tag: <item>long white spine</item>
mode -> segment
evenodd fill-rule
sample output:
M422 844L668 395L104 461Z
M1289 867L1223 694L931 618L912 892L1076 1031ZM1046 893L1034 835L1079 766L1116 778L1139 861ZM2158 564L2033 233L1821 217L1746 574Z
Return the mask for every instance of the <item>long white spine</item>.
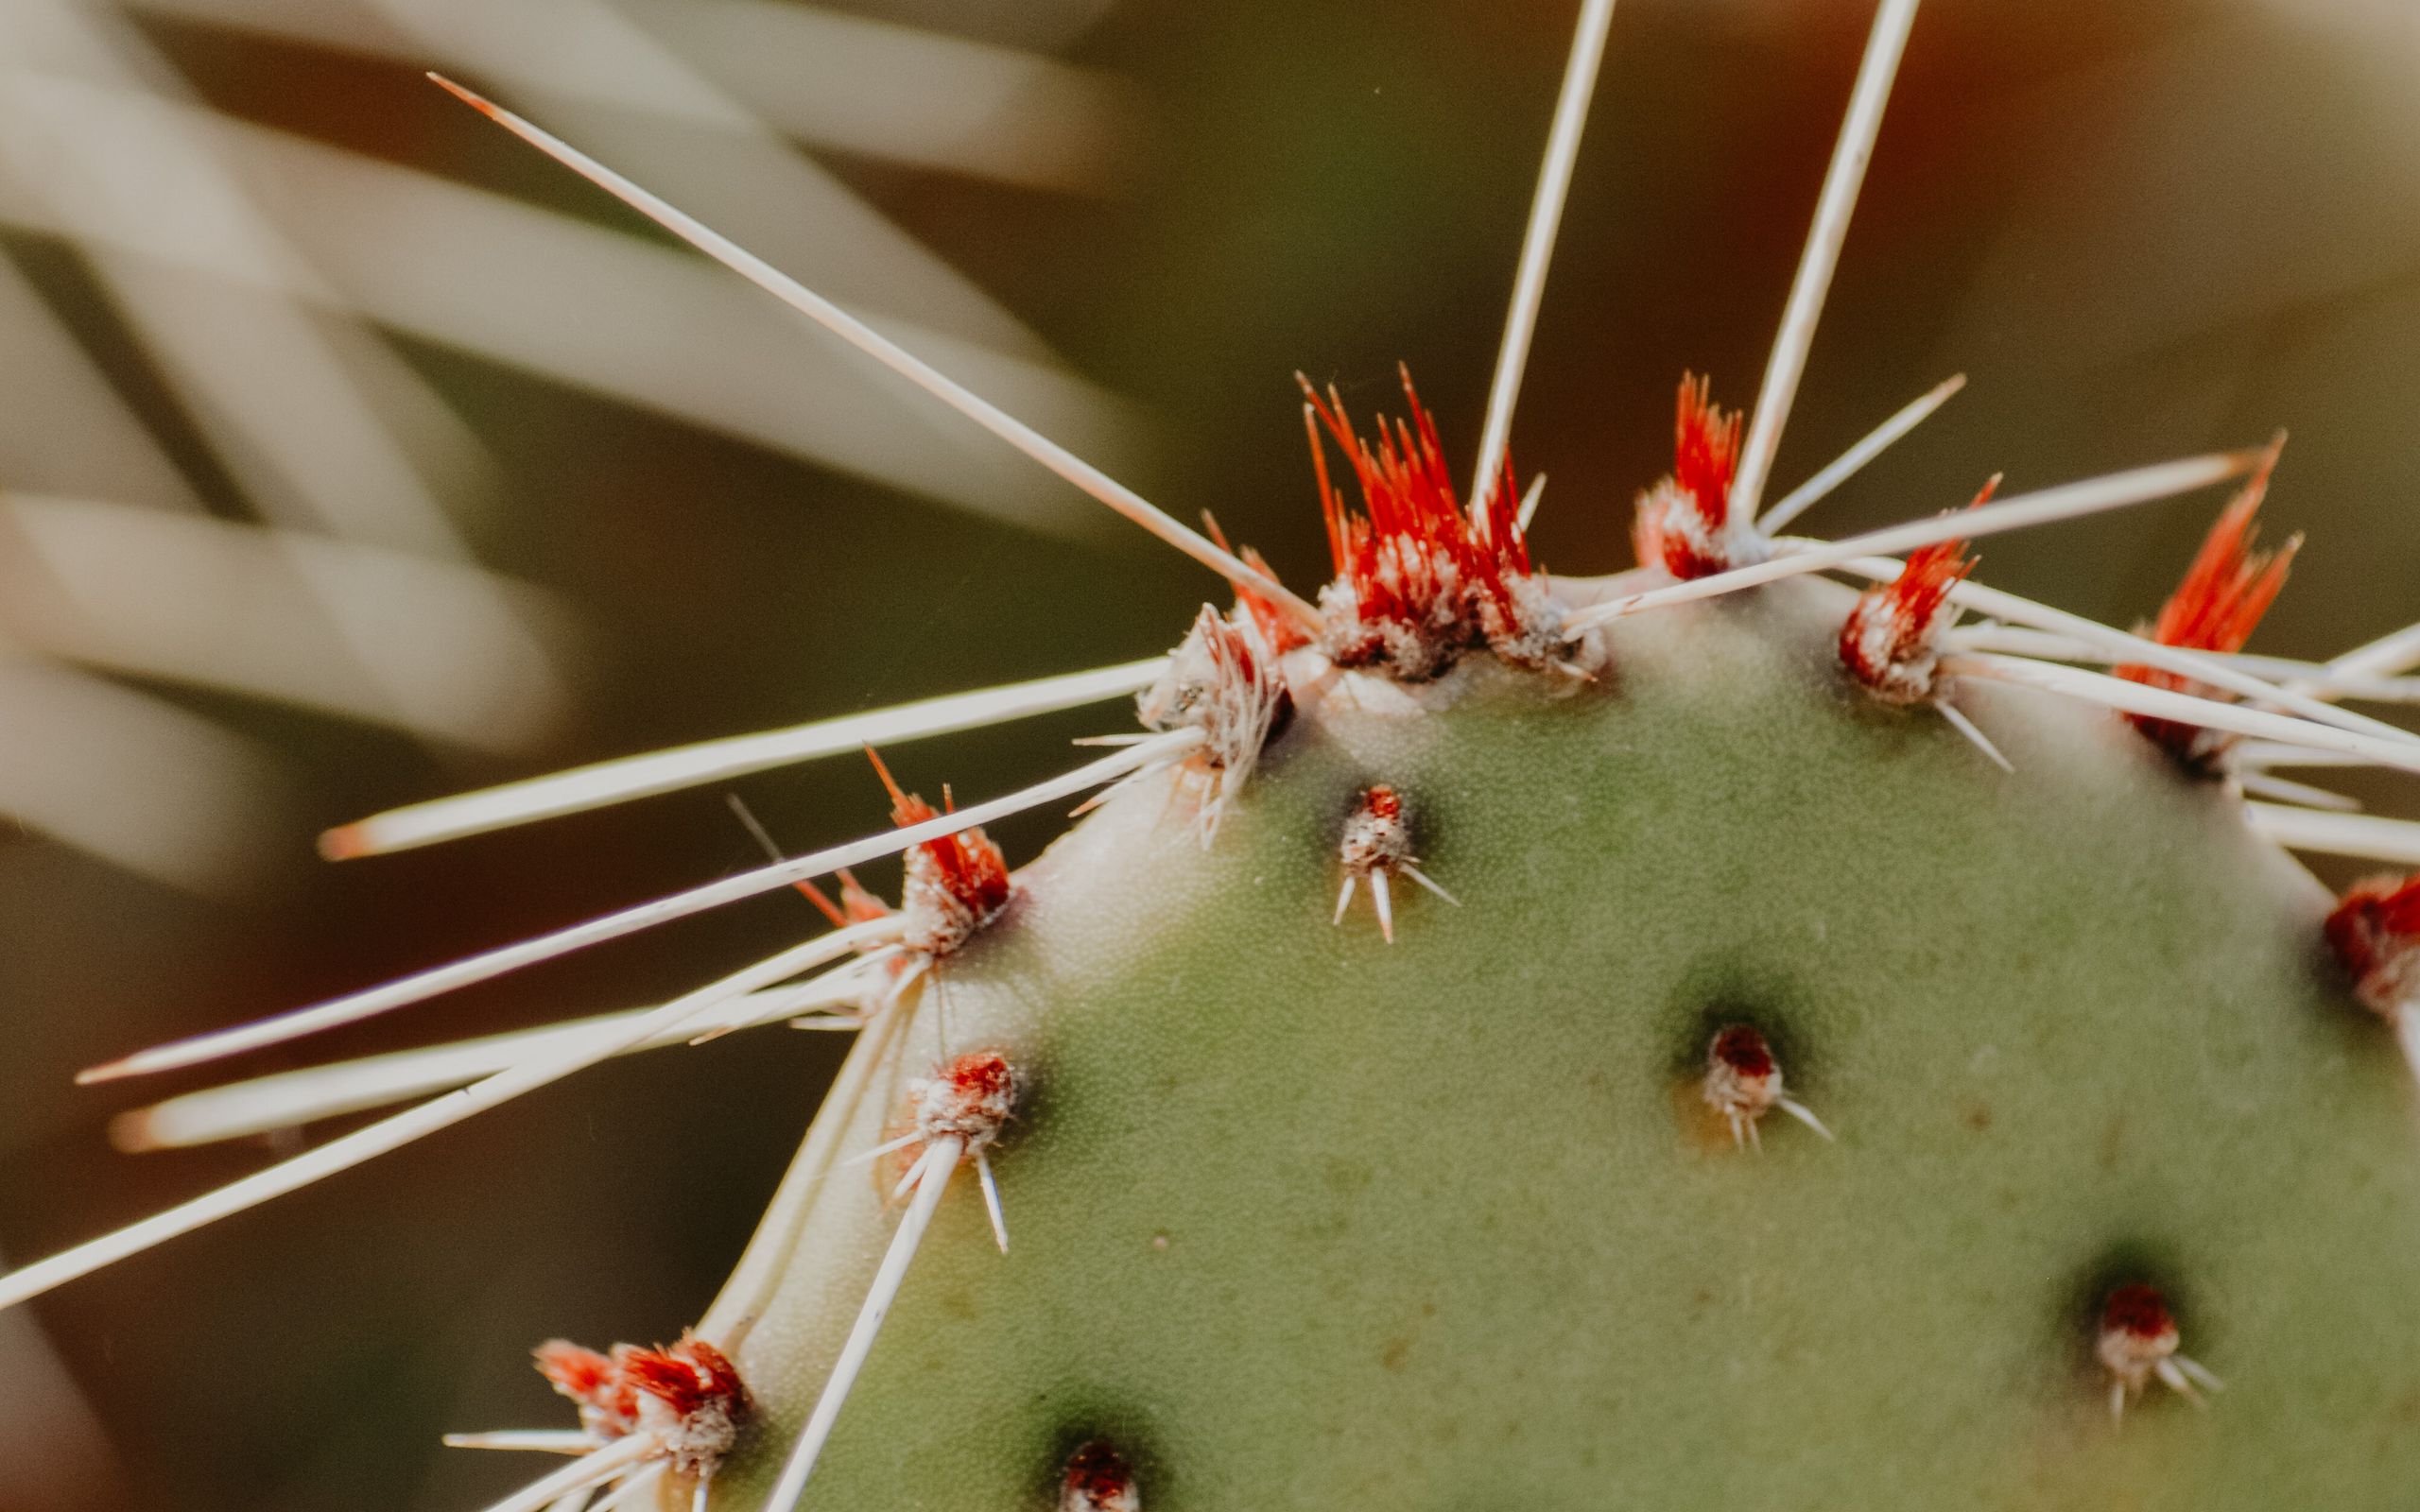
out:
M1966 379L1961 374L1953 376L1906 405L1779 502L1759 520L1757 528L1769 535L1776 533L1815 504L1820 502L1918 425L1962 388Z
M2235 703L2208 699L2069 666L1974 652L1944 658L1941 665L1944 675L1979 677L2067 696L2125 713L2266 739L2295 741L2319 748L2358 754L2377 765L2420 772L2420 744L2388 741Z
M1973 612L2063 636L2073 644L2052 646L2028 645L2027 632L1979 627L1951 632L1952 646L2035 657L2044 649L2059 649L2063 654L2048 660L2083 660L2108 664L2139 662L2290 711L2314 721L2388 740L2420 743L2420 735L2385 722L2337 708L2323 699L2268 680L2234 659L2160 643L1968 579L1949 585L1949 602ZM1842 570L1884 582L1895 580L1904 564L1888 558L1860 558L1840 564Z
M1542 301L1543 291L1610 26L1615 0L1583 0L1533 198L1491 389L1483 430L1468 498L1475 510L1488 495L1507 450L1512 423ZM1525 502L1519 523L1525 529L1532 507ZM1478 515L1480 530L1489 529L1484 510Z
M2244 807L2246 820L2257 832L2288 849L2345 856L2404 866L2420 867L2420 823L2370 815L2332 813L2263 802L2247 802Z
M635 1434L588 1453L487 1508L485 1512L541 1512L566 1495L599 1486L638 1464L652 1449L652 1440Z
M353 1022L589 947L900 851L1083 792L1199 744L1200 732L1188 730L1165 734L1019 792L848 844L739 874L302 1009L147 1050L79 1074L79 1081L100 1081L186 1066ZM825 937L847 948L880 942L901 926L895 919L869 921Z
M1159 678L1168 662L1165 656L1121 665L1013 684L621 758L390 810L326 833L320 848L333 860L390 853L739 777L823 756L896 744L1082 706L1139 691Z
M288 1072L198 1091L121 1116L112 1124L112 1142L129 1152L189 1146L299 1126L312 1122L453 1090L527 1059L606 1036L652 1010L640 1008L561 1023ZM855 1000L876 989L880 979L872 974L898 954L891 949L842 966L803 984L751 993L700 1022L716 1030L755 1027ZM689 1043L700 1025L674 1026L619 1053L633 1054ZM858 1020L833 1020L833 1026L856 1029Z
M485 115L697 249L959 412L1096 499L1236 585L1263 595L1313 631L1321 625L1317 610L1269 576L1180 523L1097 468L941 372L855 317L712 229L520 116L434 73L428 77Z
M1810 542L1760 562L1612 599L1572 614L1564 624L1574 635L1633 612L1711 597L1807 573L1840 568L1860 557L1889 555L1952 539L1974 539L2155 501L2238 476L2256 464L2265 452L2210 454L2088 479L1829 542Z
M779 1479L765 1503L764 1512L793 1512L870 1351L963 1152L963 1140L947 1135L930 1144L920 1159L915 1196L893 1236L840 1353Z
M585 1068L673 1026L688 1024L728 999L784 980L823 958L829 936L774 955L667 1004L615 1031L562 1054L533 1060L405 1111L136 1223L0 1277L0 1308L7 1308L165 1241L347 1170Z
M1811 228L1761 385L1729 501L1729 521L1740 526L1754 524L1837 265L1916 9L1918 0L1883 0L1869 36L1844 122L1831 159Z

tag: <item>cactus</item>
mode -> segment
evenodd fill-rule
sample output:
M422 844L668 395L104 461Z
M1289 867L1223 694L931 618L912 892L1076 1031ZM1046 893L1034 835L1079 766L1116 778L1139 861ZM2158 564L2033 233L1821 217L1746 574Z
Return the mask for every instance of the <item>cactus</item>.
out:
M462 1440L573 1455L498 1511L558 1505L1053 1507L1080 1512L1252 1506L2384 1506L2420 1477L2420 1370L2404 1343L2420 1282L2420 881L2378 880L2333 901L2285 848L2420 860L2419 825L2349 813L2274 769L2327 760L2420 770L2420 739L2338 705L2405 693L2412 631L2322 664L2240 654L2290 559L2251 539L2277 446L2155 465L1827 542L1779 529L1950 395L1945 384L1771 509L1761 494L1914 4L1884 0L1769 374L1747 424L1683 380L1672 473L1639 497L1635 573L1552 578L1532 561L1506 442L1525 345L1611 3L1589 0L1557 119L1470 490L1414 392L1372 432L1306 383L1305 416L1336 576L1313 601L1288 591L1257 557L1193 532L677 211L495 106L480 108L1212 568L1233 586L1166 659L603 765L377 816L330 835L333 855L390 850L850 748L1134 694L1144 733L1024 794L936 810L877 764L896 829L288 1015L127 1057L96 1077L183 1067L362 1018L743 896L798 885L837 927L658 1008L199 1093L135 1116L134 1143L194 1143L458 1088L153 1219L0 1278L3 1304L334 1172L614 1055L793 1019L858 1037L755 1241L694 1333L666 1348L542 1346L538 1362L579 1425ZM2168 610L2136 635L1984 587L1968 545L1993 533L2242 480ZM982 825L1099 789L1080 824L1015 872ZM848 868L903 853L896 908L858 885Z

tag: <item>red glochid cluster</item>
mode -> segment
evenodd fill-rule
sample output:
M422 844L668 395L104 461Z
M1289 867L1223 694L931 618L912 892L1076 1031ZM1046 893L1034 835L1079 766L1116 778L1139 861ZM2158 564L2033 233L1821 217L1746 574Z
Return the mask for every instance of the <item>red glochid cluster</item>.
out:
M2282 587L2301 538L2296 537L2273 552L2254 551L2255 515L2263 498L2274 459L2273 454L2233 500L2212 528L2180 585L2145 634L2165 646L2223 654L2239 651ZM2135 727L2191 770L2215 773L2240 737L2198 726L2142 715L2129 715ZM2116 675L2152 687L2210 697L2230 696L2178 674L2140 664L2116 667Z
M1405 372L1403 380L1410 419L1379 422L1374 447L1357 434L1334 387L1322 396L1305 380L1305 418L1337 578L1321 593L1324 650L1340 666L1380 665L1400 679L1418 679L1441 674L1463 651L1488 646L1518 665L1540 665L1553 659L1561 642L1518 523L1509 459L1484 498L1466 509L1457 497L1435 426ZM1350 507L1330 480L1322 428L1352 463L1362 507Z
M1013 884L1003 852L977 827L957 833L913 846L906 852L902 909L908 920L903 940L910 949L931 955L943 955L957 949L1008 905ZM940 813L919 797L904 791L871 747L867 752L891 799L893 822L901 828L937 818ZM944 804L953 806L945 788Z
M1730 493L1738 460L1740 411L1726 412L1710 403L1710 381L1685 374L1677 393L1674 472L1640 494L1634 524L1634 546L1641 565L1660 567L1679 579L1703 577L1744 564L1755 555L1747 548L1748 534L1734 528L1730 516Z
M619 1344L608 1355L562 1340L549 1340L534 1350L537 1366L555 1388L577 1404L583 1430L601 1444L643 1433L654 1437L653 1451L683 1475L709 1477L736 1438L738 1427L752 1410L752 1401L732 1360L714 1345L686 1332L674 1346L653 1349Z
M2351 976L2363 1002L2377 1013L2393 1017L2420 1002L2420 872L2409 876L2372 878L2348 889L2326 920L2325 931L2330 945Z

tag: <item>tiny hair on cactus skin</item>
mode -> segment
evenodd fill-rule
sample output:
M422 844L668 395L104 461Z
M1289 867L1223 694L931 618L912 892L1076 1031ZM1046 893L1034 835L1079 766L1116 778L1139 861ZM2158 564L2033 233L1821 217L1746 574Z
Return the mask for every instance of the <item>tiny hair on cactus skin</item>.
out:
M2166 602L2149 634L2160 644L2228 654L2241 649L2283 586L2301 538L2294 537L2273 553L2252 550L2256 529L2254 517L2264 497L2282 438L2215 523L2175 593ZM2218 776L2238 736L2137 714L2131 722L2189 770ZM2201 693L2202 689L2172 672L2146 665L2125 664L2115 668L2115 676L2172 691Z
M1757 524L1762 534L1772 535L1824 498L1907 435L1964 387L1966 377L1956 373L1897 412L1764 513Z
M347 1024L615 938L891 854L1107 784L1144 766L1183 759L1202 738L1199 730L1181 729L1012 794L855 842L739 874L312 1006L148 1050L78 1074L78 1082L95 1082L181 1068ZM907 926L897 917L858 926L849 944L882 942Z
M1485 495L1500 474L1548 267L1612 19L1615 0L1582 0L1528 220L1469 490L1474 502ZM1489 512L1479 511L1477 524L1482 538L1493 528ZM1526 501L1515 523L1525 531L1534 507Z
M1617 596L1568 615L1564 629L1574 634L1638 611L1720 595L1806 573L1834 570L1860 558L1885 556L1950 539L1978 538L2162 500L2240 475L2257 464L2263 453L2239 451L2212 454L2131 470L1998 501L1963 515L1912 522L1830 542L1792 542L1767 559L1682 582Z
M1368 881L1384 942L1395 942L1390 877L1398 871L1456 907L1460 901L1419 869L1412 852L1409 827L1399 793L1386 785L1373 785L1361 794L1353 814L1347 819L1340 842L1340 856L1346 872L1332 921L1340 924L1359 881Z
M1917 8L1917 0L1882 0L1872 26L1841 129L1831 158L1809 232L1762 382L1727 507L1732 524L1742 532L1754 529L1762 497L1814 336Z
M681 211L525 119L433 72L428 78L492 120L689 244L989 430L1080 490L1241 588L1251 588L1311 629L1319 626L1318 610L1266 574L1251 567L1149 503L1138 494L931 367L838 306Z
M1145 661L941 697L759 733L723 738L609 761L388 811L325 833L320 846L327 859L340 860L396 852L731 779L816 758L1000 724L1116 698L1149 685L1165 670L1165 656Z
M2014 774L2015 766L1974 720L1946 697L1935 699L1933 707L1948 724L2003 772Z
M2118 1286L2109 1293L2101 1307L2095 1351L2111 1377L2109 1401L2112 1419L2121 1421L2126 1406L2155 1378L2197 1407L2207 1406L2202 1393L2224 1390L2221 1381L2180 1351L2181 1334L2164 1296L2154 1287L2138 1283Z
M1782 1071L1764 1034L1752 1025L1737 1022L1720 1029L1710 1042L1701 1096L1706 1105L1725 1120L1736 1145L1762 1150L1758 1124L1766 1113L1777 1108L1828 1142L1836 1138L1807 1107L1787 1093Z

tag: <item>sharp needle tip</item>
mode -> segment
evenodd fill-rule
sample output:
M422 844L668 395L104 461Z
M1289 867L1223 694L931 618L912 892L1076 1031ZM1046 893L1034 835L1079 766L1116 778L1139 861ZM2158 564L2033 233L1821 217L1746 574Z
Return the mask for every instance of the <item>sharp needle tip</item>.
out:
M493 117L501 113L500 108L485 97L435 70L429 70L424 75L426 78L459 100L485 114Z

